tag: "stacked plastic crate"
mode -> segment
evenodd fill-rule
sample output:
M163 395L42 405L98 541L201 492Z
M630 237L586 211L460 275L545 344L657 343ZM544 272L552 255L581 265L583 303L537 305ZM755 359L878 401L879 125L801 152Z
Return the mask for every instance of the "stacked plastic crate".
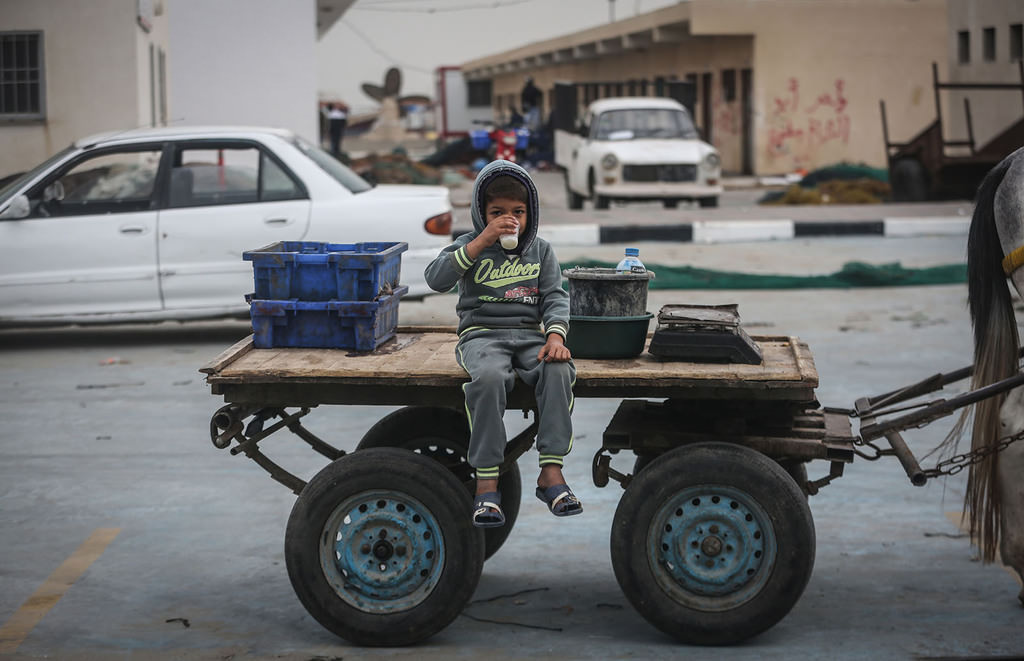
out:
M249 298L255 348L284 347L335 348L371 351L394 335L397 324L400 297L408 292L408 287L399 285L401 256L409 247L405 242L340 244L302 241L283 241L243 253L243 259L253 263L255 291Z

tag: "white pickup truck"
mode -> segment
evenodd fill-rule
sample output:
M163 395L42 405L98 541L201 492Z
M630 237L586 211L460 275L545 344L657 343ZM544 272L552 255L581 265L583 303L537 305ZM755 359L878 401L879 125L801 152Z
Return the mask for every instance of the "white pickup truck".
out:
M611 201L660 200L666 208L675 208L681 200L698 202L701 207L715 207L722 192L720 158L715 148L701 139L688 112L683 105L672 99L655 97L624 97L598 100L590 104L574 132L559 130L555 131L555 161L564 171L569 209L582 209L584 199L592 200L596 209L607 209Z

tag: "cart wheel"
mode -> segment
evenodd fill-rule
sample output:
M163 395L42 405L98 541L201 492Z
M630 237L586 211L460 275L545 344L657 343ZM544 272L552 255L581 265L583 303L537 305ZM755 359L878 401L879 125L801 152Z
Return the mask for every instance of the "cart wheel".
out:
M912 157L904 157L893 163L890 172L890 180L893 202L922 202L928 199L929 186L928 175L920 160Z
M611 537L611 554L615 575L625 595L645 619L664 632L686 643L712 645L736 643L768 629L789 612L806 587L813 567L815 540L813 523L807 501L788 474L775 461L751 449L727 443L700 443L671 450L638 474L626 490L616 510Z
M808 475L806 462L802 462L793 460L784 460L778 462L783 469L787 472L806 497L810 495L807 490ZM637 455L634 463L632 472L634 476L649 465L661 455Z
M343 456L320 471L299 495L288 521L285 543L285 559L292 586L307 611L324 627L356 645L399 646L420 642L442 629L457 617L473 594L483 565L483 535L471 525L464 503L463 488L451 474L425 458L399 448L376 448Z
M469 437L470 433L466 417L454 409L428 406L409 406L390 413L375 424L364 436L357 446L357 450L376 447L398 447L408 449L438 461L462 483L470 497L471 503L475 490L475 472L467 461ZM502 497L502 510L506 518L505 526L485 529L485 558L490 558L506 541L516 521L520 507L521 495L521 475L517 465L513 464L499 479L499 487Z
M808 478L807 467L807 463L793 460L783 460L778 462L783 469L787 472L794 481L798 487L804 494L805 498L809 496L807 489Z

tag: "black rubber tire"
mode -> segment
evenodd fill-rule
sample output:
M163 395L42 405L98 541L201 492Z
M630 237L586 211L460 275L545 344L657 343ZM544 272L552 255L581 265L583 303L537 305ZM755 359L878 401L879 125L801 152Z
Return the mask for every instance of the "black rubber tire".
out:
M565 187L567 195L567 202L569 210L580 210L583 208L584 200L583 196L578 194L571 190L569 183L569 177L567 171L564 175L565 179Z
M810 495L807 490L808 475L807 470L807 463L798 461L779 461L780 466L787 472L806 497Z
M374 448L344 456L325 467L309 482L296 501L290 514L285 537L285 557L289 578L301 604L323 627L354 644L366 646L404 646L422 641L444 628L456 618L471 598L480 578L483 564L483 534L472 526L464 505L463 488L451 473L442 469L433 461L406 450L395 448ZM412 589L405 597L419 602L396 612L384 608L377 612L348 603L338 592L346 592L347 599L381 599L373 594L335 589L329 580L321 563L321 545L332 533L327 528L338 507L364 495L369 498L392 498L401 502L415 500L433 520L443 541L443 559L437 554L433 570L439 574L426 596ZM371 521L368 526L386 525Z
M715 197L704 197L698 199L699 206L702 208L713 208L718 207L719 203L719 199L716 195Z
M773 460L749 448L726 443L700 443L673 449L636 475L617 506L611 536L611 556L616 577L627 599L653 626L685 643L707 645L734 644L767 630L784 617L798 601L812 573L815 549L814 524L805 497L789 475ZM705 588L699 579L706 561L721 554L723 564L728 560L728 533L722 533L718 551L689 559L690 546L682 544L702 524L712 521L711 507L728 508L695 498L673 511L675 498L689 498L688 490L709 494L710 502L723 503L728 500L733 512L755 513L754 524L740 523L757 530L747 541L728 521L721 528L735 532L732 541L746 558L738 565L740 570L754 562L748 579L742 570L734 590L710 596L696 592ZM670 545L648 547L649 538L677 534ZM690 520L680 519L674 532L670 524L663 529L659 517L698 517ZM696 587L688 589L674 572L691 572ZM685 557L678 567L669 563L671 551L682 548ZM751 539L761 540L763 549L755 549ZM712 528L704 540L720 533ZM684 512L692 501L698 509ZM708 590L722 589L708 581ZM715 493L724 493L724 499L714 500ZM705 551L701 540L697 553ZM728 564L721 571L732 570Z
M794 461L779 461L780 466L787 472L801 490L804 492L805 496L809 496L807 489L808 475L806 462ZM660 455L637 455L634 462L632 473L634 476L638 474L652 462L657 459Z
M454 409L430 406L410 406L396 410L383 418L367 431L357 446L357 450L378 447L397 447L411 450L438 461L460 481L469 497L464 515L469 518L475 490L475 475L467 460L470 431L466 417ZM499 477L499 489L502 498L501 507L506 519L505 526L485 529L485 558L488 559L498 551L510 534L517 519L521 502L521 476L518 465L514 464Z
M595 191L595 184L596 178L593 170L590 170L588 177L588 190L590 197L594 204L595 209L604 210L608 209L610 206L610 198L597 195Z
M662 200L662 204L665 209L674 209L678 207L679 200L675 199L666 199L668 198Z
M897 160L892 166L890 173L890 183L894 202L920 202L928 200L928 175L920 161L915 158L908 157Z
M634 461L632 472L634 476L639 474L642 470L648 466L661 455L637 455Z

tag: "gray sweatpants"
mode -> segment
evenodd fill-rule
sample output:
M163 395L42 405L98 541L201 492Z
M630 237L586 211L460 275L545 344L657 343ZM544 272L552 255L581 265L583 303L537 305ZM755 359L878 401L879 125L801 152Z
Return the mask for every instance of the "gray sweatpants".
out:
M536 356L546 341L540 331L522 329L472 331L460 340L456 348L456 360L472 379L463 386L471 433L467 462L476 469L477 478L497 478L507 440L503 419L508 394L513 389L517 374L526 384L534 387L539 419L536 440L540 464L555 463L561 465L563 457L572 449L573 436L570 416L574 401L572 387L575 381L575 368L572 362L539 362Z

